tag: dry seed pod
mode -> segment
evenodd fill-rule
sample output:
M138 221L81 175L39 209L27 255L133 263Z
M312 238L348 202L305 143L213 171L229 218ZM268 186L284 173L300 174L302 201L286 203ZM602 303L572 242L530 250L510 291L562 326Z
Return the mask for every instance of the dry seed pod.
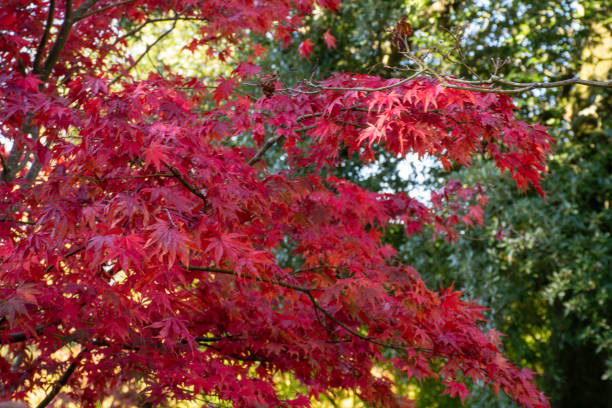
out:
M278 73L274 71L269 75L262 76L260 79L260 87L262 90L263 94L269 98L274 95L275 91L275 84L278 79Z
M413 35L412 25L406 21L406 17L403 17L395 26L392 30L392 44L400 51L407 51L407 39Z

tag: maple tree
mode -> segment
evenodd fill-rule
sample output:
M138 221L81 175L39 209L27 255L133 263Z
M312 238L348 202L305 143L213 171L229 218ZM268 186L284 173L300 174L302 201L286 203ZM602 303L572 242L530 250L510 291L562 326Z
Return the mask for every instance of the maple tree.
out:
M285 89L274 74L262 76L250 96L236 90L242 82L261 73L253 57L236 63L232 76L218 78L216 84L171 73L138 79L130 74L141 58L125 58L129 37L149 24L165 20L171 24L151 48L182 20L202 21L200 35L189 48L203 47L227 61L247 31L270 32L284 44L314 6L314 1L92 0L6 1L0 7L0 134L11 143L2 143L0 278L0 397L21 400L33 389L49 390L38 406L45 407L63 390L86 407L113 393L118 384L137 383L141 403L160 404L169 399L192 400L201 396L241 407L310 405L310 398L337 388L354 390L360 398L378 407L411 406L412 402L393 393L393 379L374 374L373 367L386 359L399 372L418 379L437 378L446 386L445 393L463 400L470 394L463 382L470 380L500 389L526 407L548 407L546 397L535 388L532 371L515 367L503 355L498 332L483 330L482 308L451 288L436 292L426 288L415 269L396 261L394 250L380 241L387 227L402 224L408 236L429 227L452 242L456 225L482 223L486 197L481 188L452 181L425 204L405 193L370 192L331 174L346 148L367 163L374 159L374 144L400 156L410 152L437 157L444 165L469 165L474 154L487 154L501 171L509 170L521 190L532 186L541 193L540 182L551 140L543 127L516 120L511 98L483 87L418 74L402 79L343 73ZM275 373L291 373L307 390L296 396L282 396L275 389ZM276 255L287 244L300 267L286 268ZM263 160L273 145L282 150L273 166ZM306 39L298 49L307 58L314 44ZM337 0L318 0L318 6L337 10ZM58 349L75 351L66 358L58 358ZM336 41L328 31L324 41L333 48Z

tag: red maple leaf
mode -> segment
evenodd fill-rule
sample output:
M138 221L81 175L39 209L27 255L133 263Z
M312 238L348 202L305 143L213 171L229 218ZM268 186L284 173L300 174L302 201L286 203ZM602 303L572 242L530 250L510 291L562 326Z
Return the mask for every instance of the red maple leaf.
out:
M309 55L313 52L312 48L315 44L309 39L305 39L299 46L299 51L300 55L304 58L309 59Z
M444 383L447 388L442 392L442 395L449 395L452 397L459 397L464 404L466 398L471 395L465 384L458 382L453 381L449 381Z
M329 49L334 48L336 48L336 39L330 32L330 30L326 30L324 34L324 40Z
M225 79L220 76L218 80L219 84L215 89L212 96L213 100L215 100L218 105L222 100L227 100L231 96L236 85L233 79Z
M153 165L158 172L162 167L163 167L164 163L168 162L170 157L169 153L170 149L156 141L144 149L143 155L144 159L146 165Z
M151 232L150 236L144 246L145 250L148 247L154 247L155 255L161 259L167 254L167 263L169 266L174 265L177 255L183 263L188 264L189 239L185 234L178 230L172 220L169 221L159 220L148 228Z

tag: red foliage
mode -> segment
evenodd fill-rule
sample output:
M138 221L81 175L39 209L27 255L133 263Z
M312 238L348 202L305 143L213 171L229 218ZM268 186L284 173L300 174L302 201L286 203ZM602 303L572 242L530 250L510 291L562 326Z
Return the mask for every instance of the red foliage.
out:
M302 42L298 48L299 50L300 55L305 58L308 59L311 53L312 54L313 53L312 46L315 44L308 38Z
M236 44L246 30L265 32L272 28L283 43L313 6L313 1L141 0L117 2L113 0L7 0L0 5L0 134L13 145L3 144L0 189L0 343L8 345L0 360L0 399L22 399L28 391L55 381L56 389L68 384L72 397L86 407L114 392L118 384L139 383L142 397L156 404L168 398L193 399L199 394L229 401L238 407L308 406L307 396L281 402L272 378L279 371L292 373L314 395L335 388L352 389L376 406L393 407L409 403L394 395L391 382L370 372L386 348L394 349L393 365L408 376L441 378L449 394L464 399L469 393L462 383L469 377L504 391L525 407L547 407L546 398L535 388L532 373L516 368L504 358L495 332L483 332L481 307L460 299L460 293L449 289L439 293L428 290L412 267L396 264L393 249L380 243L381 234L389 224L403 223L409 235L428 225L452 240L457 223L482 223L483 192L452 182L427 205L401 193L380 195L318 170L338 166L343 145L369 162L375 142L397 154L432 154L445 164L469 165L475 152L487 153L502 171L508 168L521 189L530 184L538 189L550 140L544 129L515 120L512 102L508 96L446 88L425 76L406 81L343 73L309 87L272 91L258 100L234 93L243 78L260 70L251 64L238 65L231 78L221 78L210 95L199 79L154 75L138 82L128 72L135 61L122 61L126 46L127 20L136 28L157 17L203 19L201 34L189 47ZM283 268L277 254L282 244L288 244L300 268ZM268 167L261 157L274 142L282 146L281 162ZM66 345L82 350L75 358L59 362L54 352ZM325 0L317 3L335 10L339 1ZM242 139L260 149L234 145ZM305 44L300 51L306 56L311 52Z
M324 40L328 48L333 49L331 48L336 48L336 39L330 32L330 30L328 30L323 34Z

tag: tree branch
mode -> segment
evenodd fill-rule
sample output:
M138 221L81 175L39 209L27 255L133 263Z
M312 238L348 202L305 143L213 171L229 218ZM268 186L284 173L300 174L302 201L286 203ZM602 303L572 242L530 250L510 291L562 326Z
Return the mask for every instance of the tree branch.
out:
M52 402L52 401L67 383L72 375L76 369L81 356L85 352L86 348L79 352L79 353L75 359L75 361L71 362L67 369L62 375L59 380L55 383L50 393L38 404L36 408L44 408Z
M27 182L26 186L28 186L32 183L33 183L42 168L42 165L39 160L38 157L35 156L25 176L25 179Z
M37 71L39 68L40 61L49 37L51 27L52 27L55 9L55 0L50 0L49 10L43 35L38 45L35 57L33 64L33 70Z
M202 271L236 276L248 279L266 283L294 290L302 293L307 296L315 309L322 312L325 316L350 334L362 340L382 347L403 351L408 348L419 351L431 353L433 350L402 344L392 344L379 341L371 337L363 335L340 321L322 306L318 302L312 293L314 291L321 291L325 289L313 288L307 288L278 281L274 281L262 278L239 274L234 271L215 267L205 267L180 265L187 270Z
M165 165L175 178L186 188L193 194L203 200L205 204L207 204L207 200L206 196L197 189L186 180L178 170L171 166L165 163Z
M263 155L275 144L283 139L285 137L283 135L279 135L271 138L263 144L253 157L246 163L251 166L255 164L262 159ZM304 115L296 119L297 122L304 120L321 116L324 115L321 113L315 113L311 114ZM362 128L364 126L356 123L338 120L335 120L335 122L355 127ZM317 127L317 125L309 125L296 129L295 132L305 132L309 130L313 129ZM357 111L362 109L350 109ZM363 111L368 112L365 108Z
M39 65L48 39L53 20L55 8L55 0L51 0L49 13L46 23L45 30L37 48L32 73L38 76L42 83L47 81L53 69L56 64L68 38L73 24L73 19L72 0L66 0L65 13L64 20L57 35L54 43L42 67ZM3 164L2 179L6 182L12 181L19 170L16 163L11 163L15 156L14 154L18 155L18 160L24 152L14 145L5 163L3 159ZM40 171L42 166L35 157L25 179L31 184ZM34 135L39 130L31 122L31 115L29 115L23 125L23 133ZM95 3L96 0L90 0L82 5L79 10L91 3ZM24 159L24 166L28 159Z
M273 281L262 278L239 274L232 270L222 269L223 268L209 267L193 266L181 265L185 270L200 271L209 272L221 274L230 275L241 277L246 279L253 280L279 286L290 289L305 293L312 291L317 291L323 289L311 288L307 288L278 281Z
M42 68L40 69L35 68L33 72L37 75L40 75L40 81L45 82L49 77L51 72L58 60L62 50L63 49L68 38L73 24L74 23L73 19L72 0L66 0L65 17L59 32L58 33L55 41L48 55Z
M7 183L13 181L19 172L25 167L29 160L30 154L26 150L19 147L17 143L14 140L10 152L6 160L0 155L0 161L3 166L0 178ZM39 129L31 123L32 115L30 112L26 117L21 130L25 134L30 134L34 140L37 140L39 136ZM29 169L28 173L33 180L40 170L39 166L37 171Z
M224 336L194 336L193 339L198 343L203 346L208 347L210 343L218 342L224 340L229 340L236 341L243 340L244 337L237 335L228 335ZM91 342L92 345L100 347L109 347L112 345L108 341L93 339ZM120 348L127 350L137 351L141 349L141 346L136 345L134 346L127 344L122 344ZM186 344L188 340L182 340L181 343Z
M8 342L9 344L22 342L27 340L31 337L31 333L21 332L16 332L18 333L13 333L8 335L9 340ZM48 326L46 325L40 325L35 328L34 332L38 335Z
M375 88L366 88L356 87L352 88L346 87L325 87L312 82L306 82L307 85L318 90L339 91L348 91L367 92L367 93L384 91L396 87L400 86L415 78L423 72L419 71L412 75L397 82L392 84L381 87ZM300 92L298 89L294 91Z
M62 257L65 259L69 258L78 253L82 251L87 248L84 246L80 246L82 247L77 247L77 248L69 252L65 255ZM54 269L54 265L50 265L47 269L46 271L47 273L53 270Z
M265 142L252 158L246 163L251 166L260 161L264 154L276 143L281 140L285 136L279 135L272 138Z
M19 163L24 153L23 149L18 148L17 143L14 141L8 156L5 160L2 156L1 160L3 167L1 175L2 180L7 183L13 180L18 172Z
M99 8L101 9L94 10L90 12L82 14L75 18L75 22L76 22L91 16L105 11L109 9L134 2L136 0L126 0L119 2L115 3Z
M99 0L91 0L85 1L73 14L73 0L66 0L64 18L63 22L52 46L41 68L40 61L50 34L50 30L52 26L55 12L55 0L51 0L44 33L38 45L32 69L32 73L40 78L42 83L46 82L57 62L70 34L71 28L78 17L92 6ZM20 169L11 161L16 153L20 158L23 152L14 145L6 162L3 159L3 163L2 179L6 182L12 181L17 173ZM42 167L38 159L35 157L26 175L27 186L31 184L36 178ZM24 133L33 135L39 131L31 122L31 116L24 122L23 129ZM24 158L23 166L28 161Z
M422 59L407 53L403 53L414 63L419 66L420 72L428 72L432 76L438 79L442 85L447 88L464 90L477 92L501 94L519 94L530 90L537 89L553 88L574 85L581 85L608 88L612 87L612 80L601 81L591 80L587 80L577 77L559 81L541 82L517 82L507 80L497 75L498 70L506 62L494 61L494 74L485 80L466 80L459 78L455 78L450 75L440 73L425 63ZM514 87L509 89L492 88L484 87L488 85L497 85ZM466 84L464 85L456 85L452 83Z

